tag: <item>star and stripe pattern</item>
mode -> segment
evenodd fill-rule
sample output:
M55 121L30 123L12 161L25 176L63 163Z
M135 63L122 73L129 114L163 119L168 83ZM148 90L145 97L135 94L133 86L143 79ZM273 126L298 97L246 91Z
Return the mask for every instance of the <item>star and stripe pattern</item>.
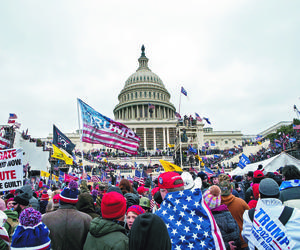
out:
M219 249L226 249L219 229L209 209L202 198L202 194L200 189L193 189L191 190L186 190L168 193L165 198L156 214L162 218L166 224L171 240L173 250L181 250L185 249L192 250L204 249L208 250Z

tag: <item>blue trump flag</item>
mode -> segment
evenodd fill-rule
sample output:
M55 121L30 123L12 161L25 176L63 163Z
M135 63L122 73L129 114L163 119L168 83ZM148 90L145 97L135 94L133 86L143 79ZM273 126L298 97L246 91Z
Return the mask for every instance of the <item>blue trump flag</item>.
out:
M250 161L248 157L244 154L242 154L240 160L238 164L238 165L242 170L248 163L249 165Z
M181 93L186 96L187 96L187 92L182 86L181 88Z

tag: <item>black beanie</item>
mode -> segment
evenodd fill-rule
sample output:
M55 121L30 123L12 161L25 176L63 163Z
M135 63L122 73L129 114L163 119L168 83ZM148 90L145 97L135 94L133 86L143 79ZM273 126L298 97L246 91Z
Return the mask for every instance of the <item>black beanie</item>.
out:
M24 206L28 206L29 204L29 200L33 197L33 193L32 189L30 185L26 185L22 187L21 188L16 190L15 193L14 201L19 204Z
M135 220L131 229L129 240L129 249L132 250L141 250L139 249L148 250L158 249L161 250L171 250L171 243L167 228L163 220L158 216L154 214L150 213L145 213L138 216Z

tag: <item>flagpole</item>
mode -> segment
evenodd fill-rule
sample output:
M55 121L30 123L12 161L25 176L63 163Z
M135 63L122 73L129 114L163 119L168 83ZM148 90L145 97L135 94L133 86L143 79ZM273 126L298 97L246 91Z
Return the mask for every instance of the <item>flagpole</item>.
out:
M181 92L180 90L180 94L179 107L179 113L180 115L180 111L181 101Z
M79 101L77 97L77 105L78 119L78 123L80 135L80 145L81 157L81 161L83 168L83 174L85 171L83 163L83 155L82 140L82 130L80 125L80 121L79 102Z

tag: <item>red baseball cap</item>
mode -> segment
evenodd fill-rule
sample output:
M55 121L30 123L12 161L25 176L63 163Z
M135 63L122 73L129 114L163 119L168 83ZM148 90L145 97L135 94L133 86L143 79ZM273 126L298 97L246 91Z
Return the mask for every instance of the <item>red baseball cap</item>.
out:
M137 191L140 195L145 192L150 190L144 187L145 186L141 186L139 187L138 187Z
M158 187L161 189L171 189L179 187L184 186L184 183L182 178L178 173L174 172L165 172L161 174L160 175L158 178Z
M254 170L253 177L255 178L259 178L257 179L262 178L264 177L264 173L260 170L256 170L255 172Z

